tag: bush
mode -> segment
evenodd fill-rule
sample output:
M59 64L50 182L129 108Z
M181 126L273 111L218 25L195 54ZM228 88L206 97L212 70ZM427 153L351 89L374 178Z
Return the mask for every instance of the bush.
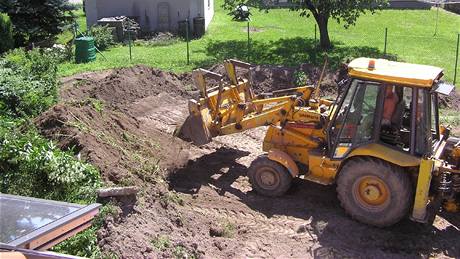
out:
M0 115L22 117L35 116L44 111L57 101L57 69L52 57L46 54L42 54L39 49L27 52L18 49L9 53L4 60L0 61Z
M5 52L13 48L14 48L13 30L11 22L8 16L5 14L0 13L0 54Z
M307 84L307 80L308 78L305 72L301 71L295 71L293 77L294 81L294 85L297 87L304 86Z
M44 51L45 54L53 59L56 63L61 63L72 60L73 54L72 44L63 45L59 44L55 44L50 48L46 48Z
M92 221L92 226L86 230L68 239L63 242L52 248L52 250L59 253L68 254L79 256L87 258L117 258L115 255L105 254L101 251L97 244L97 230L103 226L104 220L108 215L115 217L118 215L118 211L112 203L109 203L104 205L100 208L99 213Z
M96 201L96 195L95 190L102 185L100 175L95 167L76 158L71 150L65 152L60 150L53 142L42 137L32 125L29 119L45 110L57 101L57 73L56 62L61 55L53 50L41 50L37 49L27 52L21 49L17 49L8 53L5 58L0 60L0 193L6 193L48 199L87 204ZM61 250L85 256L99 257L100 251L97 245L96 231L101 224L92 227L60 245Z
M36 48L32 50L28 51L18 48L11 51L6 55L5 59L7 62L6 66L13 67L20 70L23 75L28 76L36 80L48 81L55 83L57 82L57 61L53 55L51 55L42 49Z
M3 117L0 126L0 170L2 173L2 184L0 192L28 196L71 202L84 202L95 201L95 189L101 186L100 176L98 172L93 166L73 157L71 151L65 152L60 150L53 142L41 137L33 127L27 126L28 123L23 123ZM19 124L23 129L17 127Z
M90 32L90 33L94 39L96 47L101 51L105 50L112 46L116 45L112 32L113 28L111 28L106 25L104 26L95 26L91 27Z

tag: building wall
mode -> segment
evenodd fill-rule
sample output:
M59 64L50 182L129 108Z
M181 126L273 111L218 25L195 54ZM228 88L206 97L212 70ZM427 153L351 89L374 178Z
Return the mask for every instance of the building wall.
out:
M197 1L201 1L203 8L203 12L205 19L205 25L206 29L207 29L214 15L214 0L199 0Z
M158 30L159 21L160 17L158 8L160 4L167 7L162 10L167 11L170 31L176 31L178 27L178 22L182 20L189 19L192 26L193 18L204 15L207 28L214 14L214 0L85 0L87 22L88 26L96 24L98 19L105 17L122 16L135 17L140 24L142 30L147 31L154 31ZM162 12L163 16L167 12ZM162 23L165 24L164 18Z
M391 0L389 1L390 5L390 8L397 9L430 9L431 7L431 5L425 2L423 2L412 0L413 1L407 0Z
M460 14L460 3L456 3L454 4L445 4L444 7L446 10L459 14Z

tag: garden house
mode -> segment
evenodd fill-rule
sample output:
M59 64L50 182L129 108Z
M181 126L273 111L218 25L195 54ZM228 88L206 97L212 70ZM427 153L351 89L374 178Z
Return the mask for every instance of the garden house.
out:
M85 0L85 6L87 25L90 26L96 24L98 20L105 17L126 16L134 19L140 24L141 30L145 32L162 31L178 31L179 22L189 18L190 25L193 25L193 20L199 17L202 22L204 19L204 27L207 28L211 21L214 14L214 0ZM193 26L190 26L191 30L193 30Z

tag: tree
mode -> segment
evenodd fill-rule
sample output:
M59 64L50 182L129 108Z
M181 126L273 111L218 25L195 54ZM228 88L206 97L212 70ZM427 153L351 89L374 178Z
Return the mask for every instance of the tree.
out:
M355 24L357 18L368 10L372 13L387 6L389 0L291 0L292 5L291 10L299 11L301 16L308 16L313 15L318 26L320 34L320 45L322 49L330 49L332 46L329 35L328 28L328 23L331 18L340 23L343 22L345 28ZM258 8L268 10L267 0L225 0L224 4L224 8L232 9L235 6L244 2L248 5L258 7Z
M0 12L7 13L13 25L13 29L16 46L26 46L32 43L40 44L53 38L64 30L66 25L70 24L74 19L72 12L75 8L74 6L68 3L68 0L2 0L0 3Z
M4 14L0 13L0 54L9 50L13 48L14 47L13 32L12 25L8 16Z

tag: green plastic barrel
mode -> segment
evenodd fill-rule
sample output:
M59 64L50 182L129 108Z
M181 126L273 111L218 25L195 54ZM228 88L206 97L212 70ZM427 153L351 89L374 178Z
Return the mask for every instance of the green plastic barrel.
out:
M75 39L75 47L76 45L75 54L75 59L76 63L85 63L90 62L96 60L96 50L93 37L82 37Z

